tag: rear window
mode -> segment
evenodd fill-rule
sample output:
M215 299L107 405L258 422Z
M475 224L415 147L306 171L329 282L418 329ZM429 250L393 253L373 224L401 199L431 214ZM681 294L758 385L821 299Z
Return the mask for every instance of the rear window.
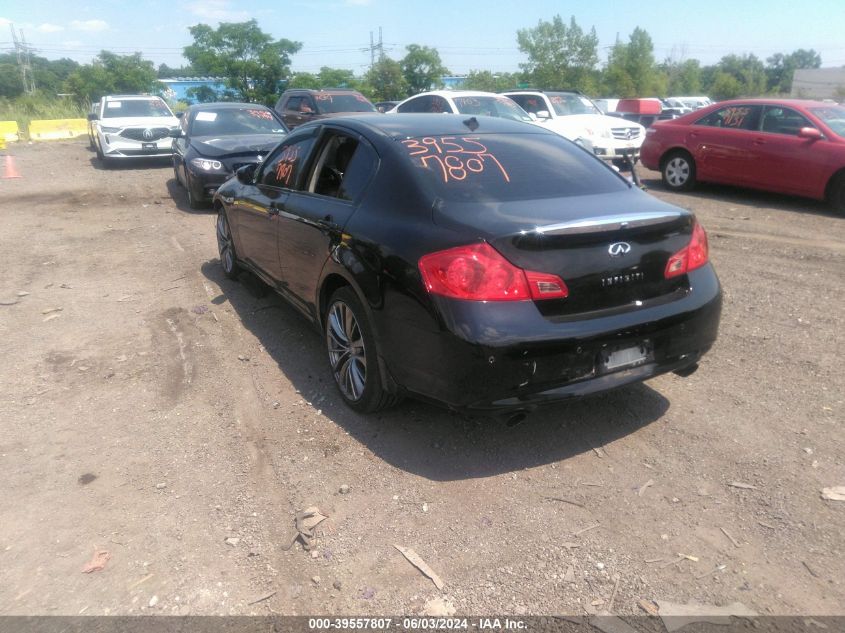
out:
M136 117L173 117L172 113L164 101L158 99L150 100L142 100L134 99L132 100L106 100L102 118Z
M539 199L610 193L628 188L626 181L581 148L557 135L556 134L498 134L418 137L400 140L403 155L414 167L413 171L436 196L448 201L469 202L484 202Z
M320 114L331 113L362 112L376 112L375 107L363 95L357 94L343 94L319 93L314 95L318 110Z

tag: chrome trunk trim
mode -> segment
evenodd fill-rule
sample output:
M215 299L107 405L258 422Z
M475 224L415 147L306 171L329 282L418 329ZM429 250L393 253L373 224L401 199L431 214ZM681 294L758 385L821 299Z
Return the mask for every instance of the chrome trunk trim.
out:
M621 215L601 216L580 220L537 227L534 232L544 235L571 235L601 232L608 232L661 224L676 220L686 213L681 211L662 212L647 212Z

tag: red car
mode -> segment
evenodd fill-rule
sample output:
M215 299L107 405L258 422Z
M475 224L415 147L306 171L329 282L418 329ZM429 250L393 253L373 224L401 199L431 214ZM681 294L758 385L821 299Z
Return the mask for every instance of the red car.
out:
M845 107L823 102L775 99L750 99L721 102L673 120L660 122L649 128L641 152L641 161L647 168L661 171L664 184L674 191L690 190L698 181L728 184L826 200L840 213L845 214Z

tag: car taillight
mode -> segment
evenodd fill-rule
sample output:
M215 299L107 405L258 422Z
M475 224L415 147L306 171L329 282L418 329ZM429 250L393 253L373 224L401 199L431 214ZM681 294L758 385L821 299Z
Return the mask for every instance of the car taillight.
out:
M665 268L665 278L670 278L687 273L704 265L709 261L709 251L707 235L702 225L696 221L693 228L691 240L687 246L670 257Z
M420 257L419 266L425 287L431 293L453 298L477 301L516 301L564 298L568 296L568 289L562 279L556 275L524 270L512 264L486 242L449 249Z

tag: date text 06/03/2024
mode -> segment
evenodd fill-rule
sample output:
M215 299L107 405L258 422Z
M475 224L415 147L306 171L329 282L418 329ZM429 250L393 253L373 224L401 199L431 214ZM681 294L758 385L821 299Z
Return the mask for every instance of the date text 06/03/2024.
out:
M307 627L311 630L361 630L386 631L395 629L414 630L524 630L528 628L525 622L517 619L490 617L472 619L462 618L413 617L399 618L392 618L378 617L374 618L360 617L350 617L348 618L309 618Z

